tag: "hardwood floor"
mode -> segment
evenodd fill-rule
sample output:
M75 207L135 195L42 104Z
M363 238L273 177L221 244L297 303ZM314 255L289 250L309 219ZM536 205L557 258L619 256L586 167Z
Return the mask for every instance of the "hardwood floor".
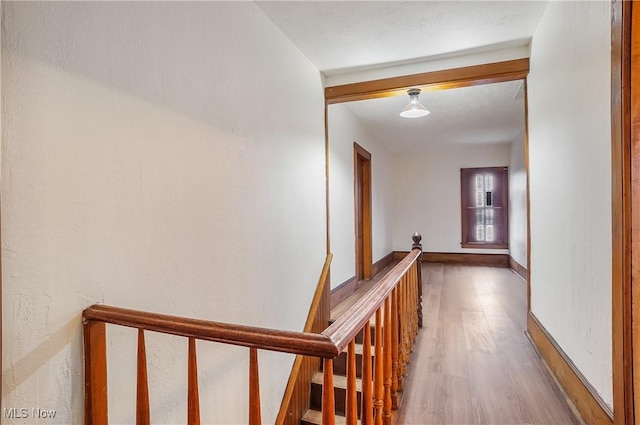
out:
M424 288L423 297L424 328L418 335L410 369L412 376L406 379L402 405L397 418L397 425L447 425L478 424L514 425L519 424L553 425L582 423L574 415L525 336L526 324L526 286L520 278L508 269L449 265L428 263L423 265Z

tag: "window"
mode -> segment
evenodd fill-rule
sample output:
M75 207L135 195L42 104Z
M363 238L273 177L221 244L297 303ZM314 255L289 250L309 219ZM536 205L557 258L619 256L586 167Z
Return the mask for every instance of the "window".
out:
M492 167L490 168L473 168L461 169L461 184L462 248L508 248L508 167Z

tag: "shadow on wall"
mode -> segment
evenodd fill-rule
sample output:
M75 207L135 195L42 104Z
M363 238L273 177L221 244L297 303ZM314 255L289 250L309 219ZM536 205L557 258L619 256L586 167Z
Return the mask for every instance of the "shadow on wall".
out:
M36 347L29 351L27 355L12 363L11 367L2 371L3 377L2 389L3 394L7 394L22 384L50 361L49 360L68 347L69 351L76 358L65 363L64 369L59 372L58 378L64 378L71 389L73 406L28 406L28 408L35 407L48 410L53 408L57 411L56 415L70 417L72 423L82 423L85 417L77 418L71 416L77 412L82 412L82 407L84 403L83 362L82 358L83 348L82 316L78 314L56 331L48 335L46 339ZM70 416L60 411L64 408L71 412ZM16 406L4 406L10 408Z

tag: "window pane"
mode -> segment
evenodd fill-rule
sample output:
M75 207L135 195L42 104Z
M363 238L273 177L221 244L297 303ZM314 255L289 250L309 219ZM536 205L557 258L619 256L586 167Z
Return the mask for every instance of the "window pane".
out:
M488 192L493 190L493 175L491 174L485 174L484 176L485 186L484 190Z
M485 195L484 191L477 191L476 194L476 207L484 207Z
M476 224L485 224L485 213L484 209L480 209L476 210Z
M475 176L476 182L476 191L484 191L484 181L483 176L482 174L478 174Z
M491 225L495 224L493 223L494 215L494 210L492 209L486 209L486 211L485 215L486 219L485 224Z
M483 225L477 225L476 228L476 240L479 241L484 241L485 239L485 226Z
M488 225L484 227L486 227L486 232L485 230L486 235L484 236L486 236L485 240L489 242L494 240L494 226L492 225Z

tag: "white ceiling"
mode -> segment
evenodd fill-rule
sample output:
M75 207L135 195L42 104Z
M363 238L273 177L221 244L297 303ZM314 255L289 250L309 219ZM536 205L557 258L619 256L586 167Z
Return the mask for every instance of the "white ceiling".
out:
M547 5L546 1L268 1L256 3L283 32L326 76L370 68L388 67L401 63L426 61L443 56L452 56L502 47L527 45ZM427 118L403 119L397 115L408 102L408 96L376 99L349 103L346 107L386 143L391 151L402 152L426 149L448 144L468 144L509 142L517 136L524 126L524 103L522 99L513 99L521 83L513 82L423 93L420 100L432 113Z
M515 139L524 129L524 102L520 90L522 85L521 81L508 82L437 91L421 92L420 101L431 113L427 117L413 118L403 118L398 115L409 102L409 96L383 98L331 105L330 108L345 107L366 125L371 134L376 135L392 152L401 153L430 150L455 145L508 143Z

